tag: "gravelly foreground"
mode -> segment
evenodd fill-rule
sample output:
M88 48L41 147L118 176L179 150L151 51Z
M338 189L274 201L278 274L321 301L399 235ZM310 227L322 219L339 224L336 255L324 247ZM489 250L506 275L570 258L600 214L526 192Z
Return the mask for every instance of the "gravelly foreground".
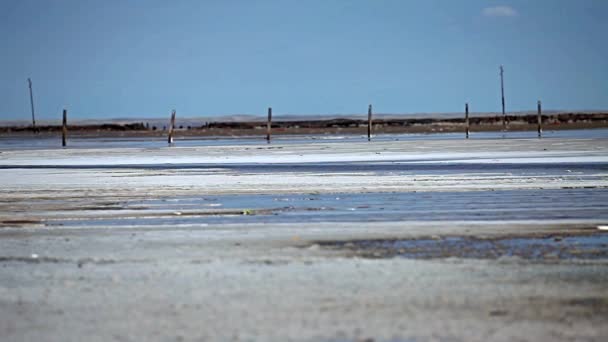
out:
M557 237L600 232L597 227L607 225L608 139L551 139L543 140L507 140L351 143L146 149L95 149L36 151L1 151L0 158L0 335L3 341L160 340L216 340L397 341L576 340L605 341L608 335L608 259L567 258L528 259L515 256L484 259L449 257L421 260L360 257L339 249L325 249L320 242L358 239L443 238L451 236L497 237L542 234ZM353 195L370 192L370 202ZM505 197L489 195L499 190ZM250 197L225 197L248 193Z

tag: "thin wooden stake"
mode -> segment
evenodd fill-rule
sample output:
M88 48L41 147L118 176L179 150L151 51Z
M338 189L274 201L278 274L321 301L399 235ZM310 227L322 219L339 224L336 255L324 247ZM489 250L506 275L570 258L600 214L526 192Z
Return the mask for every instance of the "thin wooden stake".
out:
M501 91L502 105L502 119L503 131L506 131L506 115L505 104L504 85L504 69L502 65L500 67Z
M466 135L466 139L469 139L470 130L469 125L469 104L467 103L465 103L465 121Z
M67 143L67 111L65 108L63 111L62 130L62 146L65 147L66 147Z
M372 107L371 103L368 107L368 132L367 130L368 141L371 141L372 127L373 124L372 119Z
M537 127L538 137L539 139L542 138L542 105L540 99L537 104Z
M32 124L33 132L36 133L37 133L37 131L35 117L34 103L33 96L32 82L30 78L28 78L29 91L30 97L31 108L32 118Z
M267 132L266 139L268 143L270 143L271 137L272 116L272 109L270 106L268 109L267 128Z
M174 109L171 114L170 124L169 131L168 142L169 144L173 144L174 142L173 135L174 131L175 121L176 112Z

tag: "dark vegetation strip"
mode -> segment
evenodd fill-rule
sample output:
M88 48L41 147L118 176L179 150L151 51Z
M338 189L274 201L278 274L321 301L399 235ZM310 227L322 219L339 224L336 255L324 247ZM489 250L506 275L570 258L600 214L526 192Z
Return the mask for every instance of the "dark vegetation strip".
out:
M338 118L323 120L272 121L271 127L278 129L290 129L294 128L311 129L352 128L367 127L368 123L366 119L357 119ZM375 118L373 124L377 127L403 127L445 124L465 125L465 118L464 117L448 118ZM605 124L608 120L608 113L566 113L542 115L542 121L547 125L558 125L578 123ZM136 123L118 124L107 123L94 125L68 125L69 131L151 131L164 130L168 127L159 127L142 122ZM239 122L220 121L200 123L201 125L178 126L175 128L193 130L216 129L251 130L264 129L268 123L264 121L243 121ZM473 126L485 126L502 125L502 115L495 116L469 117L469 123ZM535 125L538 119L536 113L526 115L506 115L506 123ZM0 133L32 131L33 127L21 126L5 126L0 128ZM62 130L62 125L45 125L36 127L38 132L58 132Z

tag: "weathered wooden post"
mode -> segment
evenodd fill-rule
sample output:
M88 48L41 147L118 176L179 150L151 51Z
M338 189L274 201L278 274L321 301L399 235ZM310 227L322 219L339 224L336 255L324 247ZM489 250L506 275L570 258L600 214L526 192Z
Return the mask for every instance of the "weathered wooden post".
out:
M466 139L469 139L470 130L469 125L469 104L467 103L465 103L465 125L466 135Z
M504 91L504 69L502 65L500 67L500 74L501 88L502 108L502 121L503 131L506 131L507 128L506 121L505 98Z
M171 144L175 143L174 142L173 136L175 123L175 118L176 112L174 109L171 114L170 124L169 129L168 143Z
M67 143L67 110L65 109L63 110L62 129L62 146L65 147L66 147Z
M367 130L368 141L371 141L372 127L373 124L372 119L372 107L371 103L368 107L368 132Z
M268 143L270 143L271 137L272 116L272 109L270 106L268 109L267 128L267 132L266 139Z
M33 132L36 133L37 133L37 131L35 117L34 103L33 96L32 82L30 78L28 78L29 91L30 97L31 108L32 118L32 124Z
M542 105L540 99L537 103L537 127L538 137L539 139L542 138Z

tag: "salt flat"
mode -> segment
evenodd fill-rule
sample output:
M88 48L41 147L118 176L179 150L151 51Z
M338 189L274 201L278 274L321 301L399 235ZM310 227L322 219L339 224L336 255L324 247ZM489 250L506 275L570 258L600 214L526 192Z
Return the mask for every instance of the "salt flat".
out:
M566 236L598 234L597 226L608 224L608 139L512 139L349 142L146 148L95 148L0 151L0 334L8 341L39 340L261 340L352 341L372 338L377 341L447 340L464 341L507 340L605 340L608 336L608 269L607 246L599 246L589 254L597 257L563 258L552 254L533 260L511 255L489 259L450 257L424 259L358 257L347 250L323 248L323 242L380 239L442 239L453 236L496 238L548 236L558 244Z

